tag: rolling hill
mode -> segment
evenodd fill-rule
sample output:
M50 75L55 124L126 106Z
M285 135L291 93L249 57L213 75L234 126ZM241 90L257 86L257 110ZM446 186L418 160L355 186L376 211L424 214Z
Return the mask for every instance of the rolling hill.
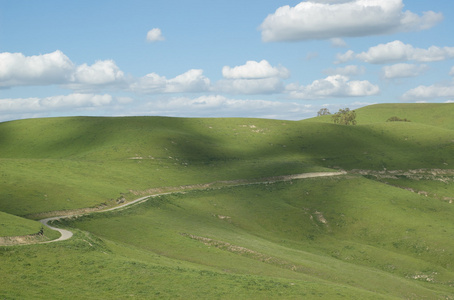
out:
M231 118L227 119L202 119L151 117L121 117L115 118L77 117L22 120L0 123L0 215L5 226L0 227L0 236L34 234L40 218L112 207L139 197L170 191L174 193L152 197L127 209L63 219L54 223L75 232L73 239L56 243L0 247L0 270L4 275L0 298L74 297L79 298L177 298L272 299L277 298L342 299L454 299L454 226L454 117L454 104L384 104L357 109L358 126L333 125L329 116L297 121ZM284 175L345 170L347 174L338 176L287 180L268 180ZM394 115L412 122L385 122ZM49 230L44 233L48 239L55 238ZM26 290L18 288L25 285L34 287Z

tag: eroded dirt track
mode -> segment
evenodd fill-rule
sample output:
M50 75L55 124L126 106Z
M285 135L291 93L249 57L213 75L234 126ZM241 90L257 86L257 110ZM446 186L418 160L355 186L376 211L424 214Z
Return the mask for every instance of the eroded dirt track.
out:
M151 197L155 197L163 195L182 192L186 190L200 189L198 190L206 189L213 186L234 186L271 183L300 179L320 177L324 177L337 176L347 174L344 170L339 172L319 172L296 174L263 178L252 180L244 180L218 181L210 183L197 185L191 185L169 188L172 191L166 192L158 192L162 189L153 189L143 192L133 192L138 195L147 193L148 194L134 200L115 207L88 212L84 209L77 211L73 211L70 213L64 215L46 218L40 220L41 223L51 229L60 232L61 236L57 239L48 241L32 241L19 244L41 244L69 240L74 235L71 231L54 227L48 224L50 221L85 215L94 213L98 213L122 209L135 204L145 201ZM9 244L2 245L0 242L0 246L8 246Z

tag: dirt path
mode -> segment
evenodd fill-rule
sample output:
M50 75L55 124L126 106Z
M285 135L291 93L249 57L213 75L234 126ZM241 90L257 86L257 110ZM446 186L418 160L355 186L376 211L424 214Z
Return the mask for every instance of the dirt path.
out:
M73 235L73 233L71 231L54 227L48 224L48 222L54 220L58 220L58 219L67 217L69 216L63 216L59 217L56 217L48 218L40 220L41 223L51 229L60 232L61 236L57 239L49 241L43 242L40 243L46 243L55 242L59 241L66 240L70 239Z
M70 239L73 235L71 231L54 227L47 223L51 221L94 213L99 213L121 209L145 201L151 197L155 197L175 193L179 193L185 190L197 188L200 189L205 189L216 184L220 184L223 186L234 186L271 183L300 179L320 177L324 177L337 176L347 174L344 170L339 172L322 172L306 173L263 178L255 180L242 180L220 181L206 184L180 187L180 190L163 193L158 193L147 195L121 205L107 209L86 213L65 215L47 218L40 220L41 223L51 229L60 232L61 236L57 239L43 242L37 242L41 244L62 241Z

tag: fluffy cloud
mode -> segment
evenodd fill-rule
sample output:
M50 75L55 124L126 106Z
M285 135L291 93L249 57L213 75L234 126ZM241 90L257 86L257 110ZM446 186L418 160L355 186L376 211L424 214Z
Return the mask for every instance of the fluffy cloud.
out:
M346 65L348 66L332 69L334 68L327 69L323 71L325 74L334 75L340 75L351 76L364 74L365 70L365 68L364 67L360 67L356 65Z
M210 86L210 80L203 75L203 70L197 69L192 69L172 79L168 79L155 73L151 73L141 78L131 85L130 87L132 91L143 93L172 93L195 92L201 92L209 90Z
M454 82L451 82L451 84L437 84L429 86L424 86L422 85L410 90L403 94L402 98L405 100L415 100L422 99L433 100L443 98L454 98Z
M215 89L216 91L231 94L269 94L276 93L280 92L284 90L284 85L280 79L275 77L270 78L256 79L241 79L225 80L221 80L216 83Z
M380 44L371 48L366 52L355 55L350 51L345 54L345 58L351 58L355 57L363 61L374 64L378 64L409 61L427 62L440 61L445 60L450 58L454 58L454 47L442 47L432 46L427 49L416 48L409 44L405 44L398 40L385 44Z
M233 94L268 94L280 92L285 88L281 80L290 76L289 70L282 66L274 67L270 65L268 61L263 60L259 62L253 61L247 61L246 64L234 67L224 66L222 70L222 74L225 79L218 81L215 87L216 91Z
M161 29L157 28L154 28L149 31L148 32L146 37L147 41L151 42L162 41L165 39L162 34Z
M247 61L245 65L237 66L232 68L228 66L224 66L222 70L223 78L232 79L259 79L275 77L288 78L290 74L289 70L282 66L276 67L272 67L267 60L263 60L259 62L253 61Z
M51 53L33 56L25 56L20 53L0 53L0 87L9 87L29 85L62 85L71 89L78 90L94 90L104 86L123 83L125 79L124 74L115 64L112 60L98 61L90 66L86 64L77 66L64 54L58 50Z
M446 98L450 99L445 103L451 103L454 96L454 79L450 82L446 82L434 84L429 86L421 85L408 91L403 94L401 98L405 100L427 100L446 99ZM448 75L454 76L454 67L452 67Z
M347 45L347 44L343 39L339 38L332 38L331 40L331 44L333 47L337 47L341 48L342 47L346 47Z
M355 59L355 55L354 51L350 50L347 51L347 52L343 54L339 54L339 53L336 55L337 61L335 61L335 64L339 64L354 60Z
M389 66L386 66L382 68L383 76L384 78L389 79L400 78L411 77L415 77L419 75L423 72L428 69L427 65L418 65L412 64L400 63L398 64L393 65Z
M272 14L268 15L261 25L262 35L262 40L266 42L337 38L342 37L352 37L387 34L397 32L427 29L440 22L443 18L442 13L424 12L421 17L409 11L402 11L404 6L401 0L354 0L350 1L304 1L294 7L286 6L280 7Z
M58 49L57 51L43 55L29 56L25 56L21 53L7 53L9 52L0 53L0 87L6 87L26 85L44 85L64 83L68 80L71 73L74 69L74 65L69 58L60 51Z
M311 2L318 3L330 4L343 3L351 2L353 0L311 0Z
M116 87L125 86L126 82L125 75L112 60L106 60L104 61L98 61L91 65L83 64L77 67L71 75L66 87L73 90L84 91L95 91L108 86L114 86Z
M98 61L94 64L90 66L86 65L88 64L79 65L71 77L71 82L82 84L102 85L123 80L124 78L124 74L116 65L113 60L106 60L104 61Z
M333 75L324 79L316 80L311 84L306 86L301 86L293 84L287 86L287 90L291 98L300 99L321 99L331 97L346 97L369 96L378 94L380 90L378 86L374 85L367 81L350 81L347 76L339 75Z
M180 97L176 97L166 100L155 101L149 102L146 106L142 108L141 113L153 115L179 116L190 117L213 117L213 115L220 117L252 117L263 118L286 119L293 119L297 120L316 115L315 109L310 105L304 105L299 103L287 102L280 102L261 100L232 99L219 95L211 95L194 98Z
M102 95L90 94L86 94L74 93L76 94L54 96L43 98L28 98L6 99L0 99L0 111L5 114L18 112L22 113L50 111L72 108L71 109L89 108L105 106L111 104L113 100L113 96L106 94Z

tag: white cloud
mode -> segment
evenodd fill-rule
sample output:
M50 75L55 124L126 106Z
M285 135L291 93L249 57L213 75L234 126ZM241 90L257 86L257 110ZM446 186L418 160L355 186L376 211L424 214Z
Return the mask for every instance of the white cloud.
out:
M116 65L113 60L97 61L91 66L84 64L77 66L64 54L58 50L51 53L33 56L25 56L20 53L0 53L0 87L4 87L44 85L61 85L70 89L82 91L88 91L97 89L107 85L116 85L123 84L125 80L124 74Z
M372 84L368 81L350 81L347 76L339 75L333 75L324 79L316 80L308 86L301 86L294 84L287 85L287 91L291 98L300 99L322 99L330 97L346 97L369 96L378 94L380 90L378 86Z
M405 11L401 20L402 27L402 31L424 30L432 28L443 20L443 16L442 13L436 13L432 11L423 12L422 18L419 16L409 11Z
M107 60L103 61L96 61L93 65L89 66L87 64L83 64L77 67L71 78L71 81L76 83L83 84L98 85L102 85L112 83L124 79L124 74L116 65L113 60Z
M235 79L221 80L216 83L215 90L221 92L232 94L268 94L277 93L283 91L284 87L283 83L280 79L275 77L270 78L256 79Z
M350 50L349 49L346 53L342 54L337 54L336 57L337 57L337 61L335 61L335 64L339 64L347 62L355 59L355 55L354 51Z
M203 70L199 69L192 69L168 81L167 84L166 92L176 93L181 92L199 92L208 90L210 86L210 80L203 75Z
M96 91L109 86L118 88L126 86L126 79L124 74L112 60L107 60L103 61L98 61L91 65L83 64L77 67L71 75L68 83L64 85L67 88L74 90L85 92Z
M47 54L31 56L25 56L21 53L10 53L8 52L0 53L0 87L6 87L26 85L45 85L62 83L66 82L74 68L74 65L69 58L60 51L59 50Z
M210 80L203 75L203 70L197 69L192 69L172 79L168 79L155 73L151 73L139 79L129 87L133 91L143 93L172 93L195 92L202 92L210 89Z
M64 95L60 95L42 98L32 98L0 99L0 111L5 114L17 113L46 112L65 109L74 109L100 107L110 105L113 101L113 96L106 94L102 95L90 94L86 94L74 93L76 94Z
M147 93L161 93L165 92L166 86L168 81L165 76L161 76L155 73L150 73L139 79L129 87L134 91L136 92Z
M293 119L297 120L316 115L315 109L310 105L305 105L298 103L261 100L232 99L219 95L211 95L194 98L182 97L175 97L167 100L151 101L141 109L142 114L157 115L193 117L250 117L263 118L286 119Z
M436 46L432 46L427 49L415 48L409 44L405 44L398 40L385 44L380 44L370 48L367 52L363 52L354 56L352 51L348 51L344 56L348 56L350 58L355 57L361 60L369 63L376 64L410 61L427 62L440 61L445 60L450 58L454 58L454 47L445 47L441 48Z
M429 86L421 85L408 91L403 94L401 98L405 100L413 100L418 101L431 100L444 99L448 98L449 100L445 103L449 103L454 97L454 78L452 81L448 82L437 83ZM448 75L454 76L454 67L452 67Z
M405 100L415 100L422 99L433 100L443 98L454 98L454 81L449 84L438 84L427 86L422 85L408 91L401 96Z
M157 28L152 28L154 29L149 30L146 37L147 41L151 42L162 41L166 39L163 37L161 29Z
M331 40L331 44L333 47L337 47L341 48L342 47L346 47L347 45L347 44L343 39L339 38L332 38Z
M311 0L311 2L318 3L334 4L338 3L342 3L351 2L355 0Z
M282 66L274 67L270 65L268 61L263 60L259 62L253 61L248 61L243 65L234 67L224 66L222 70L222 74L225 79L218 81L214 89L215 91L233 94L268 94L280 92L285 88L281 80L290 76L289 70Z
M424 12L421 17L409 11L402 11L404 6L401 0L355 0L351 1L304 1L294 7L286 6L280 7L272 14L268 15L261 25L262 35L262 40L266 42L337 38L342 37L352 37L387 34L398 32L427 29L440 22L443 18L442 13Z
M332 69L334 68L327 69L323 71L325 74L332 75L340 75L351 76L360 75L365 73L365 69L364 67L360 67L356 65L346 65L348 66Z
M420 74L428 69L428 65L419 65L403 63L398 63L400 64L396 64L389 66L385 66L382 68L383 76L384 78L389 79L400 78L411 77L415 77L420 75Z
M224 66L222 70L223 77L229 79L259 79L275 77L288 78L290 74L289 70L282 66L276 67L272 67L267 60L263 60L259 62L253 61L247 61L245 65L237 66L232 68L228 66Z

